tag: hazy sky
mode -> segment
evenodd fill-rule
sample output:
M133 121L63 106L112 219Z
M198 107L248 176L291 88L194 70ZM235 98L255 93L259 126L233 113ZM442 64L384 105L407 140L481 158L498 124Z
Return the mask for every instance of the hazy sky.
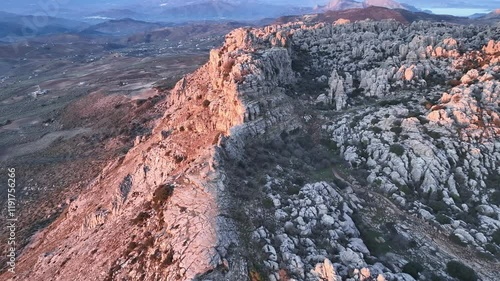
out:
M132 4L146 4L155 6L164 3L187 3L203 0L1 0L2 4L0 10L11 11L39 11L59 9L66 9L77 10L89 8L97 9L120 8ZM435 12L439 12L459 15L468 15L477 12L485 11L500 8L500 0L477 0L473 1L455 0L446 0L442 1L436 0L400 0L400 2L410 4L422 9L429 9ZM330 0L216 0L218 1L237 2L244 1L263 2L271 4L283 4L305 6L313 6L327 3Z

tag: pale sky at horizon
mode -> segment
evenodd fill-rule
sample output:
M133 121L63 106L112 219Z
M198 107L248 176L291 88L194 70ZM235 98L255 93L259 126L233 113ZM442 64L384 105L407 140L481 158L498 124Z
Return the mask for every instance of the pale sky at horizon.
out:
M2 0L2 4L0 7L0 11L25 12L32 10L38 10L42 7L52 7L56 6L60 9L65 9L78 10L92 7L94 9L124 8L133 4L146 4L154 6L164 3L170 3L175 2L183 4L202 0L103 0L9 0ZM411 0L401 0L398 2L409 4L421 9L427 9L440 14L450 14L462 16L466 16L476 13L485 13L500 7L500 0L465 1L461 0L446 0L442 1L430 0L423 0L419 1ZM236 2L262 2L270 4L276 4L312 7L325 4L330 0L219 0L217 1ZM209 2L214 0L205 0ZM363 0L357 0L359 3Z

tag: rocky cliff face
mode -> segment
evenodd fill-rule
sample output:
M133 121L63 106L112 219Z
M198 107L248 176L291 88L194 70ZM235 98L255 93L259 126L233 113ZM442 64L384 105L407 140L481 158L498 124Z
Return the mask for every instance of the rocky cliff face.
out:
M36 235L21 256L16 280L396 280L446 280L447 276L459 277L447 262L458 260L462 263L458 271L484 280L494 280L498 273L497 259L500 218L498 182L500 155L499 129L499 54L498 29L420 22L405 26L394 21L368 22L309 25L301 22L256 29L238 29L228 35L222 48L211 51L209 62L194 73L183 78L169 95L169 107L151 135L138 138L135 146L125 157L110 164L87 190L71 204L57 221Z

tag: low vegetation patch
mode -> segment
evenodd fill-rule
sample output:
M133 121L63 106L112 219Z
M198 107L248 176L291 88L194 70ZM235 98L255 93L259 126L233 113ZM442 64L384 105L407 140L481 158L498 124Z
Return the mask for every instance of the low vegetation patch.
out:
M399 156L402 156L404 154L405 150L405 149L402 145L398 144L394 144L390 146L390 152L391 152Z
M471 268L457 261L450 261L449 263L448 261L446 268L447 272L450 276L462 281L474 281L478 280L478 278L474 270Z
M451 223L451 219L447 216L443 214L438 214L436 217L436 221L443 225L444 224L449 224Z
M132 220L132 223L138 225L144 224L142 223L151 217L150 216L149 213L145 212L140 212L137 216L137 217Z
M158 211L161 206L173 195L174 187L173 185L167 184L162 184L154 191L153 196L153 201L152 199L154 210Z
M497 229L492 235L492 242L500 246L500 229Z
M402 271L410 275L417 280L418 280L419 274L421 272L425 269L424 268L420 263L412 261L409 262L403 266Z

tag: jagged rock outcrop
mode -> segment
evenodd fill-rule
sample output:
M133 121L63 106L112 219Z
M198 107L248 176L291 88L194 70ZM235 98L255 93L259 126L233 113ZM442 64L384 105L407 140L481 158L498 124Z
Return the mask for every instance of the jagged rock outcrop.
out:
M341 145L341 152L352 165L366 166L371 173L368 180L402 207L429 221L434 221L438 218L431 212L439 212L441 221L444 212L450 219L452 233L465 243L473 245L482 251L491 240L485 237L492 234L499 222L498 202L484 205L491 197L485 195L490 194L499 173L500 155L498 150L500 131L497 107L500 86L493 77L498 70L496 59L485 46L483 55L479 59L484 65L480 68L468 70L460 79L461 84L444 93L436 104L425 108L417 103L411 106L407 103L395 105L388 108L367 108L359 115L361 119L354 124L347 119L327 128L332 134L335 141ZM469 214L471 209L480 210L475 220L462 214ZM455 59L462 62L450 64L464 66L461 55ZM465 225L471 229L466 231L458 226ZM416 198L409 200L412 194L419 194ZM442 200L443 204L438 204L436 200ZM488 46L495 45L489 41ZM453 220L458 221L455 226Z
M470 250L485 254L495 248L493 234L500 229L500 209L493 195L500 165L499 120L498 44L484 39L499 39L496 29L425 22L403 25L393 21L363 22L340 24L307 24L299 22L256 29L239 29L228 34L222 48L211 51L209 62L194 73L183 78L170 93L167 110L150 137L141 138L126 156L111 163L57 221L36 235L19 260L17 280L242 280L267 278L271 280L415 280L402 270L411 260L422 260L425 275L446 276L446 262L458 258L476 268L482 280L493 280L499 274L495 264L450 245L443 232L470 245ZM247 144L260 142L278 147L261 158L250 158L265 169L255 176L249 169ZM254 201L234 195L246 188L264 197ZM280 153L289 153L285 168L268 160ZM258 253L260 272L249 262L249 253ZM254 207L251 212L266 217L263 221L242 211L244 206ZM340 168L340 160L334 166L328 157L344 159L347 165ZM322 153L331 153L321 159L310 159ZM306 162L321 165L306 169ZM233 172L243 166L244 173Z
M222 174L216 170L218 156L214 147L222 142L237 155L237 143L246 137L260 134L273 124L280 122L285 125L291 114L286 114L287 106L279 107L286 97L277 86L293 82L296 77L291 69L291 60L280 35L264 39L241 28L228 35L224 47L211 52L210 61L196 72L183 78L171 93L168 103L169 108L149 138L141 141L123 158L111 164L79 198L70 204L66 212L50 227L37 234L19 262L17 280L64 280L116 280L120 279L145 280L190 280L227 264L229 246L239 244L235 225L224 216L227 198L221 193L224 187ZM247 274L244 261L234 258L225 277L233 280L243 280ZM259 54L253 53L262 42L266 48ZM94 268L90 272L84 268Z
M347 102L347 97L345 88L344 83L344 79L338 75L338 73L334 70L331 75L329 80L329 84L330 86L328 98L333 101L334 99L336 106L337 110L340 110L346 106ZM350 76L347 77L351 77L350 74L346 74ZM347 78L351 80L352 82L352 78Z

